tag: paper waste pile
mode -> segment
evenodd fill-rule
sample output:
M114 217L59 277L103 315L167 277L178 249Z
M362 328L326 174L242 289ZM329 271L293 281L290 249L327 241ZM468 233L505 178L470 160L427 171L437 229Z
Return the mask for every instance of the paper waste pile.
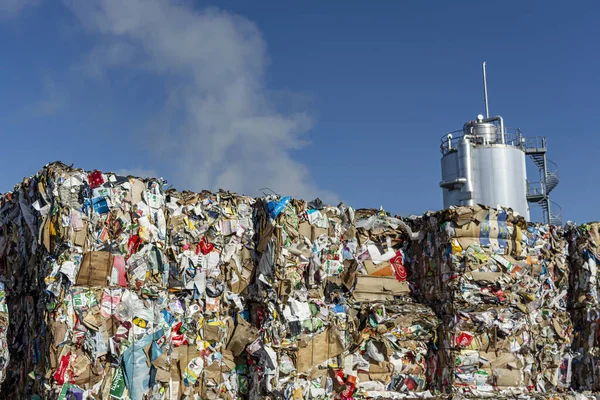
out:
M6 303L0 302L0 365L2 373L1 397L77 399L124 399L309 398L396 397L428 394L434 338L439 320L430 308L411 301L406 269L412 233L404 222L377 211L355 210L345 206L327 207L317 200L310 203L279 196L256 199L225 192L176 192L162 180L125 177L97 171L87 172L54 162L1 198L0 211L0 242L1 278L6 287Z
M2 257L10 312L11 362L2 391L20 396L35 393L45 397L80 398L92 394L97 398L177 398L183 394L199 393L207 397L236 397L244 375L227 344L235 325L236 311L242 303L238 297L225 290L224 277L234 263L241 268L253 246L253 199L222 193L179 193L164 189L164 181L130 179L96 171L88 173L56 163L48 166L4 196L0 215L3 232L0 253Z
M408 393L424 392L427 388L428 350L439 321L430 308L411 302L406 269L408 238L411 232L402 221L371 210L353 210L345 206L327 207L317 202L307 203L286 198L267 199L257 209L257 252L261 254L255 274L255 283L249 287L248 298L255 308L251 314L260 320L254 324L261 329L259 345L251 345L248 352L256 370L253 376L262 378L254 398L261 398L274 393L297 399L336 394L344 400L354 396L395 398Z
M6 296L4 284L0 282L0 384L2 384L6 378L6 372L9 363L10 357L7 340L7 334L9 326L8 307L6 303Z
M569 241L570 287L570 297L569 306L574 328L574 339L572 347L575 354L573 366L573 387L578 390L600 390L600 279L598 268L600 252L600 223L584 224L579 227L571 226L567 229Z
M600 241L599 224L563 229L529 224L509 211L465 206L404 220L379 210L355 210L343 204L334 207L275 195L253 198L228 192L177 192L161 179L140 179L96 171L88 172L57 163L50 164L0 198L0 398L180 400L185 399L361 399L468 398L586 400L596 397L571 390L599 390L599 303L596 243Z
M420 230L422 238L414 248L414 276L415 288L421 300L432 307L442 320L439 333L438 369L434 377L433 387L445 393L453 394L498 397L534 391L540 393L565 390L569 387L571 376L571 353L572 327L566 309L566 298L568 286L567 247L559 232L539 226L527 226L524 220L505 211L477 206L454 208L441 212L427 214L413 223L416 230Z

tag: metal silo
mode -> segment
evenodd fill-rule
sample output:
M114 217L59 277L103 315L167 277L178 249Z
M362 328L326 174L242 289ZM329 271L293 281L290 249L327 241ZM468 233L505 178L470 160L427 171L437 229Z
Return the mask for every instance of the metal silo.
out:
M484 94L486 110L486 118L479 114L476 119L465 123L462 130L449 133L442 138L441 151L442 180L439 185L443 190L444 209L451 206L481 204L494 207L501 206L511 208L529 220L530 216L529 203L539 203L543 210L546 222L560 224L560 208L549 200L549 194L558 183L557 169L548 167L553 164L546 159L546 138L525 138L519 129L511 129L505 127L503 118L499 116L489 117L484 62L483 66L484 78ZM538 168L540 175L540 182L534 183L529 182L527 177L526 156L530 156Z

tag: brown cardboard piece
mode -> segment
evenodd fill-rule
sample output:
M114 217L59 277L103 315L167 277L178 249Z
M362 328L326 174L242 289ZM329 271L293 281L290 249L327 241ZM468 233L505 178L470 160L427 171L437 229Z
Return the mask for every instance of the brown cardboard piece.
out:
M287 302L288 300L288 296L290 296L291 295L293 290L292 286L292 282L289 280L283 280L283 279L279 281L278 294L279 298L283 300L283 302Z
M319 237L322 235L328 235L329 231L328 228L319 228L315 226L311 226L311 241L313 241L313 242Z
M230 283L231 289L232 292L238 294L243 292L247 288L251 281L254 270L254 264L248 250L244 249L242 252L241 267L241 274L238 270L234 262L230 262L230 266L234 271L238 278L237 282Z
M183 214L182 214L175 216L171 216L169 215L168 221L168 225L173 227L175 229L179 228L183 228L185 224L184 217L186 216Z
M392 276L394 275L391 264L390 262L382 262L376 265L369 259L363 261L363 265L367 271L368 275L375 276Z
M311 225L307 222L303 222L299 224L298 233L301 236L303 236L310 240L312 237L312 232Z
M296 368L299 373L305 372L314 366L322 363L327 360L340 354L344 351L344 348L335 332L334 328L329 328L324 331L311 338L306 338L299 341L299 349L296 356Z
M229 316L227 316L222 319L222 323L224 324L225 328L224 336L223 337L222 342L226 344L229 343L234 331L235 325L233 318Z
M498 369L494 369L493 372L495 379L496 385L499 387L513 387L522 386L523 384L520 370L512 370L504 368L500 368Z
M360 381L378 381L386 385L390 382L394 373L394 366L391 362L385 362L378 363L369 363L369 372L359 372L358 377Z
M343 265L344 265L344 269L341 276L342 282L346 289L351 290L352 286L353 286L356 279L358 267L358 263L353 260L344 260Z
M358 301L366 301L393 300L395 296L410 295L410 289L406 281L400 282L394 277L381 277L362 275L359 274L354 292L354 298Z
M52 342L50 345L50 364L53 369L57 368L58 364L58 357L60 353L58 346L65 339L65 335L68 329L66 323L56 321L52 321L50 330L48 331L52 332Z
M170 400L180 399L183 393L184 386L180 378L182 375L182 371L180 367L178 362L174 362L171 367L171 381L172 390L170 393Z
M79 271L76 284L80 286L108 286L108 278L111 274L113 262L113 257L109 252L101 251L96 252L89 252L85 253Z
M257 246L256 245L256 250L260 252L264 252L266 249L275 229L275 227L271 224L267 224L264 232L261 232L261 235L260 240Z
M113 379L116 369L111 367L109 363L104 363L104 366L106 377L103 381L99 393L99 397L103 399L107 398L108 400L110 397L110 387L111 389Z
M103 327L105 321L100 312L100 307L96 305L89 310L83 320L83 324L90 329L95 331L99 331L101 327Z
M213 341L220 341L222 337L222 330L220 326L219 325L215 325L205 324L203 330L204 328L204 332L203 339L206 341L212 342Z
M170 380L171 374L168 370L164 369L157 368L156 371L156 380L160 382L168 384Z
M205 366L204 371L205 376L208 386L217 386L223 382L223 379L221 370L221 366L217 360L208 366Z
M351 226L343 233L342 238L344 240L349 240L356 237L357 231L356 233L356 228L353 226Z
M42 242L44 246L48 252L52 252L52 248L51 246L52 242L51 227L52 222L50 218L44 216L45 220L42 230L43 230L42 238Z
M458 240L461 247L465 249L470 245L480 245L481 229L480 221L484 220L487 214L488 210L481 210L475 214L474 219L460 227L455 227L455 236ZM513 231L511 236L506 239L508 250L511 254L513 252L520 253L522 248L521 233L521 229L517 226L511 225ZM498 240L500 229L495 210L490 210L490 217L488 221L490 231L486 235L492 244L498 244Z
M222 370L226 370L228 369L230 371L235 370L236 366L235 357L231 351L227 350L223 350L222 355L222 362L223 360Z
M489 371L489 374L494 376L495 380L495 384L499 387L507 387L522 386L524 383L521 376L521 361L511 352L498 354L494 352L480 352L481 356L490 361L481 368Z
M121 324L116 318L115 316L111 316L110 318L104 320L104 325L101 330L103 330L107 332L109 336L114 336L116 333Z
M470 278L475 281L482 281L495 283L498 280L502 278L504 274L501 272L489 272L471 271L473 272L465 273L465 277L468 279Z
M456 208L453 212L455 215L456 225L460 227L473 221L480 222L488 219L492 220L497 218L497 213L491 212L495 210L493 210L479 205L473 206Z
M246 346L254 341L258 336L258 330L247 322L243 318L239 317L237 326L236 326L233 334L227 346L227 350L230 350L234 356L238 357L244 350Z
M101 363L97 363L100 370L98 372L98 368L90 368L91 361L87 355L81 350L77 349L74 353L75 357L76 356L74 361L70 364L70 368L73 372L75 376L74 382L79 385L88 384L91 386L100 381L102 377L102 368L100 364ZM96 373L100 372L100 375Z
M464 237L479 238L481 235L481 223L476 221L472 221L460 227L455 228L455 237L459 238ZM496 218L489 217L491 218L487 221L490 231L486 236L490 239L497 239L500 231L498 226L498 222Z
M182 372L186 369L188 365L194 358L198 357L202 357L202 353L197 350L195 346L182 345L182 346L177 347L177 355L179 367L179 371ZM181 373L177 374L175 379L173 372L176 369L172 369L171 373L174 380L178 380L180 383L180 390L185 390L185 385L183 380L183 376Z
M168 356L166 351L164 351L159 355L157 356L155 360L150 363L156 368L156 379L161 382L166 383L170 382L171 374L169 370L171 368L171 364L169 364ZM152 343L151 343L145 347L144 350L148 359L151 360L153 355L152 352Z
M152 360L152 365L156 367L158 369L169 370L171 365L169 362L169 359L166 351L163 351L153 362Z

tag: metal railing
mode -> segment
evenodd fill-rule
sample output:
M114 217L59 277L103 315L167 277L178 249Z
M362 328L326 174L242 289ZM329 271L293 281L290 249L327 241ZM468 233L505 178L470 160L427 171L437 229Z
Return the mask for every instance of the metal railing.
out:
M547 159L546 162L547 167L546 172L545 181L531 182L527 181L527 196L536 196L549 194L558 184L559 180L559 176L558 167L555 163Z
M523 148L526 149L545 149L546 147L546 138L544 137L526 137L522 142Z
M558 165L554 162L547 158L546 159L546 167L547 173L553 175L557 178L559 177L558 172Z
M541 149L546 147L546 137L524 137L519 128L505 128L504 139L504 144L507 145L519 148L525 151L527 149ZM440 149L442 154L445 155L456 149L457 145L462 139L464 135L463 130L457 130L445 135L441 138L441 142ZM484 137L473 136L473 142L477 144L484 144ZM495 144L502 144L502 135L497 132Z
M550 201L550 219L548 222L549 224L557 226L561 226L562 224L562 208L556 203L552 201Z
M546 193L544 187L543 182L529 182L528 180L527 185L527 195L530 196L544 196Z

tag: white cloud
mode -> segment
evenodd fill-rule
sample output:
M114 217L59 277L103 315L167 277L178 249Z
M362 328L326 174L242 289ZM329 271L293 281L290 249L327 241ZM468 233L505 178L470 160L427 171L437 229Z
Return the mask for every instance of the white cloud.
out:
M127 43L118 42L110 44L97 46L89 53L82 62L74 66L74 70L77 72L82 72L93 77L103 77L105 70L126 65L133 61L136 57L135 52L136 51L135 47Z
M21 12L26 9L38 5L42 0L0 0L0 19L8 19L16 17Z
M164 160L169 159L177 169L175 184L182 189L227 189L250 194L258 194L258 188L269 187L279 193L310 199L319 195L325 201L336 202L335 195L316 187L306 166L292 158L291 152L306 144L306 132L311 126L311 117L305 113L283 113L270 100L264 78L268 61L265 42L255 24L245 18L214 9L194 10L188 3L153 0L104 0L91 2L70 0L67 4L89 32L100 35L103 44L92 51L84 63L98 76L102 69L127 65L155 74L171 83L162 113L148 123L149 140L155 140Z

